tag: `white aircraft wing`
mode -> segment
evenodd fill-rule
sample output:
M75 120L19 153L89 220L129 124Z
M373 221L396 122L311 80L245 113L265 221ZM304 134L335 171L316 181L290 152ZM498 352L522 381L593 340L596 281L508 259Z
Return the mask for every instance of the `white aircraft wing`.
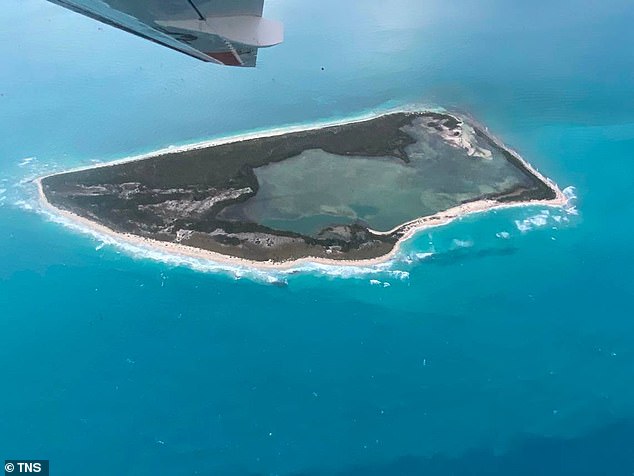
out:
M204 61L233 66L255 66L258 48L277 45L283 41L283 26L279 22L262 18L264 0L48 0L51 2L141 37L189 55Z

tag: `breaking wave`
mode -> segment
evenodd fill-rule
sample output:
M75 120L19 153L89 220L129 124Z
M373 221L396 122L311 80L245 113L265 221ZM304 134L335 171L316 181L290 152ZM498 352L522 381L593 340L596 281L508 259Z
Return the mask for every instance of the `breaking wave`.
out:
M516 227L520 232L525 233L536 227L542 227L547 225L550 217L550 210L543 210L537 214L522 220L515 220Z
M18 164L19 167L25 167L37 160L37 158L35 157L29 157L22 159Z
M474 243L472 240L463 240L456 238L454 238L451 243L451 247L454 249L463 248L469 248L473 247Z
M576 216L580 214L576 206L576 198L577 200L576 190L572 185L561 190L566 198L566 203L562 208L550 209L546 209L526 218L514 221L516 227L521 233L525 233L536 228L540 228L548 226L555 228L560 224L566 223L570 221L570 216Z

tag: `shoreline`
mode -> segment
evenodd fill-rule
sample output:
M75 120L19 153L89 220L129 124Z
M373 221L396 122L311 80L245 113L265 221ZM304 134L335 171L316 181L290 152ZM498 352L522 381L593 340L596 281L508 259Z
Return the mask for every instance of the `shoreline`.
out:
M114 166L122 164L156 158L175 153L179 153L262 138L274 137L297 132L311 131L334 126L359 123L368 121L392 114L405 113L427 112L443 114L464 121L463 116L454 113L450 113L441 108L413 107L396 107L379 111L372 111L348 117L302 124L303 123L285 125L264 130L256 130L241 132L198 142L176 146L171 145L155 150L121 158L106 162L95 163L45 175L36 179L39 180L58 175Z
M390 261L398 255L402 245L420 231L445 225L463 217L496 209L530 206L545 206L559 208L564 208L568 201L562 190L550 179L542 174L515 151L506 146L484 128L482 130L496 145L510 154L555 193L555 198L547 200L532 200L520 202L500 202L489 199L476 200L462 204L432 215L417 218L387 231L369 230L377 235L402 234L389 252L376 258L355 260L345 259L330 259L321 257L305 257L280 262L250 260L177 243L160 241L128 233L120 233L104 225L55 206L49 202L43 190L42 181L48 177L84 170L114 166L119 164L159 157L168 154L183 152L254 139L282 135L293 132L321 129L333 125L363 122L387 115L400 112L436 112L432 109L414 109L401 108L380 112L373 112L348 119L313 124L288 126L269 130L225 137L182 146L164 148L156 151L96 165L84 166L61 172L46 175L35 179L38 190L39 201L43 208L53 214L65 218L85 231L103 235L111 238L116 242L123 242L135 246L182 257L198 259L215 263L261 270L289 270L304 264L315 264L329 266L364 267L380 265ZM441 112L462 122L467 122L463 115Z

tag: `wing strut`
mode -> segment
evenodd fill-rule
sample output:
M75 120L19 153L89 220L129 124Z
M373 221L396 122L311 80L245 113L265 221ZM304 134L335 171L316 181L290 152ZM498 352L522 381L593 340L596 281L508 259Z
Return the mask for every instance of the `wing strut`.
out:
M188 2L191 6L196 12L200 20L206 20L205 18L197 7L194 3L193 0L187 0Z

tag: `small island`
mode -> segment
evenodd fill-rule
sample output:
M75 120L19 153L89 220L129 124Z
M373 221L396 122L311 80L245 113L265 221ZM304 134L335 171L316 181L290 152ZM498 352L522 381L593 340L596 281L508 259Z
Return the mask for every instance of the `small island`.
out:
M152 155L51 175L38 179L41 201L53 211L104 233L174 253L203 258L241 262L256 266L290 266L300 260L339 264L365 264L390 259L400 243L418 229L441 225L464 215L493 208L527 204L564 205L565 199L558 187L476 123L456 114L431 111L401 111L316 127L282 130L162 151Z

